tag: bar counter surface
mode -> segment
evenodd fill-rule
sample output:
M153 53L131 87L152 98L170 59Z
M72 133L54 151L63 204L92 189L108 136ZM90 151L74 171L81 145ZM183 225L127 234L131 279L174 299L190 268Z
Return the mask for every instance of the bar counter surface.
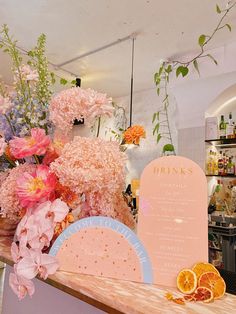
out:
M221 299L209 304L205 304L200 302L196 303L188 303L185 305L179 305L165 299L165 292L171 292L176 293L176 290L163 287L105 278L79 274L74 274L58 271L53 275L48 277L44 284L48 284L61 291L87 303L98 309L108 313L150 314L152 313L163 314L185 313L188 314L230 314L236 313L236 296L227 294ZM4 237L0 237L0 260L5 263L11 266L13 265L10 252L11 238ZM8 281L8 277L4 280ZM32 300L35 300L33 295ZM70 312L68 307L68 314Z

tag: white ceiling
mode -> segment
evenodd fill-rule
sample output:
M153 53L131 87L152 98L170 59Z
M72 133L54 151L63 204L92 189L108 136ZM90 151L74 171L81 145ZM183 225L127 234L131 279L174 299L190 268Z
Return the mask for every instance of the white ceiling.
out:
M23 0L0 0L0 22L8 24L12 33L19 41L19 45L27 50L35 44L37 36L42 32L47 35L47 54L50 61L56 64L61 63L78 55L95 49L137 31L141 33L136 39L135 68L135 84L134 89L138 91L154 87L153 80L153 74L158 67L160 59L168 58L174 55L183 55L198 49L197 38L202 33L210 33L220 17L215 11L215 1L209 0L174 0L170 1L150 0ZM129 93L131 41L127 41L118 45L67 65L64 67L82 77L82 86L94 88L105 92L114 97L125 95ZM220 46L236 40L236 8L226 20L233 26L233 30L230 34L226 29L221 31L212 43L211 48ZM0 52L0 73L7 82L11 81L9 60ZM225 5L227 1L223 0L217 0L218 5ZM64 77L68 78L68 74L64 73Z

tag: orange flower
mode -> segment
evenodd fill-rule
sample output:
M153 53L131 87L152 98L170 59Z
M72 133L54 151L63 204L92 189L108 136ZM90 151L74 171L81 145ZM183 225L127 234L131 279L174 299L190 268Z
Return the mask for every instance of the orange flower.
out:
M73 209L77 208L80 203L80 199L78 195L74 192L69 189L68 187L64 186L58 182L57 182L55 191L57 199L58 198L59 198L66 203L69 207Z
M139 145L140 141L141 138L145 138L146 137L146 133L144 127L139 125L135 125L128 128L128 129L124 131L123 136L123 137L125 144L132 144Z
M74 217L72 213L69 213L62 222L56 224L56 226L54 230L54 236L56 236L56 237L60 235L69 225L70 224L74 222L75 221Z

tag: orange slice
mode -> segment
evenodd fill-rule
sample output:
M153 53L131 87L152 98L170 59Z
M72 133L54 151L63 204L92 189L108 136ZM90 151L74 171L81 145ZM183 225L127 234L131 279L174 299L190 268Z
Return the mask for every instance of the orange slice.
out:
M204 287L200 286L195 290L194 295L194 299L197 301L202 301L206 303L207 303L211 302L214 298L214 294L213 294L212 290L209 290L211 289Z
M195 264L192 269L195 273L197 275L197 279L199 279L202 274L208 272L213 272L219 275L219 273L217 269L211 264L209 263L205 263L202 262Z
M186 294L190 294L194 292L197 287L197 277L195 273L190 269L184 269L178 274L177 279L177 287L182 293Z
M222 277L219 275L213 272L207 272L203 274L202 274L199 279L198 282L198 286L205 287L209 289L213 292L214 298L214 299L218 299L222 297L225 293L226 287L225 283Z

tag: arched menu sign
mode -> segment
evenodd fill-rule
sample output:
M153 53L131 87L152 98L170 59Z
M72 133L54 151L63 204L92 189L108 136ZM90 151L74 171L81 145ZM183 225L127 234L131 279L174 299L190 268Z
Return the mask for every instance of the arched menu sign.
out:
M169 286L176 286L176 276L181 269L190 267L194 264L201 261L208 262L208 230L207 207L207 184L205 176L200 167L195 163L187 158L174 156L167 156L152 161L144 170L141 177L140 188L140 207L138 219L138 236L148 252L152 265L154 277L154 283Z

